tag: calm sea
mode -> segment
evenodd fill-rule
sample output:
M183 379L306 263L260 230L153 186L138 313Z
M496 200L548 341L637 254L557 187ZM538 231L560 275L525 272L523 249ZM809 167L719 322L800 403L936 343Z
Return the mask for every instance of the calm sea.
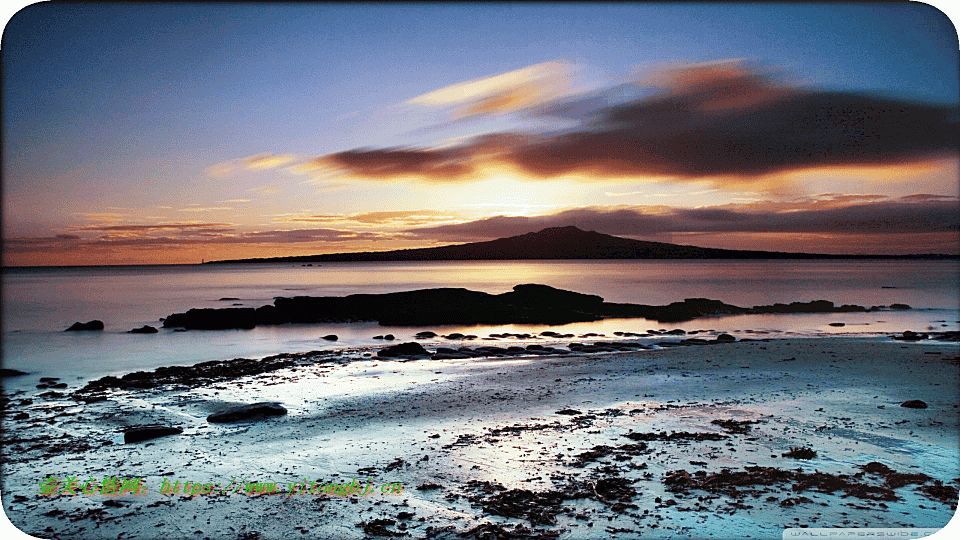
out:
M537 283L602 296L605 300L659 305L694 297L715 299L741 306L821 299L867 306L907 303L916 310L862 314L749 316L713 318L666 326L688 330L709 329L732 332L742 337L765 332L780 334L858 333L867 335L906 330L958 330L960 267L958 261L788 261L746 260L738 261L527 261L328 263L310 266L291 264L38 268L6 268L2 275L2 366L30 372L30 376L6 379L6 389L35 384L37 376L58 376L67 381L176 364L332 348L383 345L372 336L392 332L402 342L425 328L383 328L375 324L289 325L242 330L176 332L164 329L153 335L127 334L128 330L148 324L160 328L159 318L195 307L263 306L280 296L394 292L436 287L460 287L500 294L521 283ZM635 319L581 323L548 329L569 333L629 331L664 328L658 322ZM438 329L483 335L496 332L539 332L549 328L513 325ZM75 321L104 320L105 332L62 332ZM335 344L319 338L330 332L340 337ZM845 322L845 327L829 327L830 322Z

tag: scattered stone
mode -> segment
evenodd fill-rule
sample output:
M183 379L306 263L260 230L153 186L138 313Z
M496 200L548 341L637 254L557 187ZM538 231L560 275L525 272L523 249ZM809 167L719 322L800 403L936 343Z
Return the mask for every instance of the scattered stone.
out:
M625 437L635 441L652 441L656 440L663 441L688 440L699 441L714 441L727 439L728 436L716 433L698 432L700 433L682 432L672 432L668 434L666 432L654 433L645 433L632 432L622 435Z
M817 453L810 448L806 447L791 447L789 452L783 453L782 456L797 459L812 459L816 457Z
M100 331L104 329L104 323L99 320L93 320L86 323L76 322L64 331Z
M404 536L408 533L393 531L386 528L389 526L396 525L396 521L392 519L378 518L380 519L374 519L368 522L361 522L357 524L367 535L378 536L389 536L389 537Z
M160 385L174 384L195 386L234 379L244 376L255 375L286 368L305 362L337 361L336 353L328 351L310 351L303 353L284 353L258 360L242 358L223 361L209 361L190 366L163 366L151 372L140 371L126 374L122 377L108 376L91 382L73 394L73 398L86 401L86 395L109 389L153 388Z
M178 427L155 425L144 425L127 428L124 432L124 442L129 444L152 439L164 436L182 433L182 429Z
M795 471L778 469L771 467L750 466L741 471L722 470L718 473L691 475L684 470L668 471L661 482L667 486L667 490L674 492L685 492L690 489L697 489L715 493L721 493L737 498L749 493L760 494L758 490L749 488L753 486L767 486L784 483L792 483L791 489L795 492L813 490L823 493L832 493L843 490L845 495L868 500L885 501L896 501L900 499L888 486L874 486L854 481L849 475L834 475L820 472L804 473L799 468Z
M556 414L574 416L583 414L581 411L573 409L564 409L562 410L556 411Z
M424 331L422 332L418 332L415 336L416 339L428 339L433 338L437 336L437 334L431 331Z
M748 420L740 421L729 419L725 420L721 419L711 421L711 424L719 426L728 432L732 433L743 434L749 432L751 429L750 425L758 424L762 421L752 421Z
M213 423L227 423L240 421L250 419L257 419L272 416L281 416L287 414L287 410L276 402L263 402L261 403L247 404L233 407L221 412L212 414L207 417L207 421Z
M841 322L832 322L834 323L829 323L829 326L834 327L844 327L845 325L845 323Z

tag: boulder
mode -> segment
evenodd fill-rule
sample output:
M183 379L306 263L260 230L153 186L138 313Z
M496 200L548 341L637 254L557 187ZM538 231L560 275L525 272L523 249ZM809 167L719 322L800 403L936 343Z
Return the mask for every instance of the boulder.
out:
M377 355L380 357L392 357L414 355L429 355L429 352L422 347L419 343L413 342L407 342L395 345L378 351Z
M64 331L102 331L104 328L104 323L99 320L93 320L86 323L76 322Z
M148 325L144 325L143 327L132 329L127 333L140 334L149 334L158 333L157 329L153 327Z
M0 377L9 377L25 375L28 373L14 369L4 368L0 368Z
M140 426L135 426L128 428L124 431L124 443L134 443L152 439L164 436L182 433L182 429L177 427L156 425L144 425Z
M207 421L213 423L228 423L251 419L258 419L271 416L281 416L287 414L287 410L276 402L260 402L262 403L246 404L230 408L221 412L212 414L207 417Z
M418 332L415 336L416 339L427 339L432 338L437 336L437 334L431 331L421 331L423 332Z
M901 407L919 409L925 409L929 407L924 401L920 400L909 400L901 403Z
M322 340L323 339L329 341L337 341L339 336L331 334L329 335L323 336Z
M730 334L722 333L716 337L716 341L719 342L735 342L736 338Z

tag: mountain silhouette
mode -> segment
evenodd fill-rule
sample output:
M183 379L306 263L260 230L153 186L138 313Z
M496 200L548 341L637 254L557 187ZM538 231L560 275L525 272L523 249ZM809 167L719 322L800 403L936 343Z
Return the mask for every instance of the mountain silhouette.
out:
M629 239L580 229L574 226L547 228L537 232L488 241L438 247L407 249L377 252L363 252L215 261L205 263L295 262L302 263L353 261L428 261L451 260L519 260L580 259L822 259L845 258L942 258L936 255L924 256L908 255L898 256L817 254L707 248Z

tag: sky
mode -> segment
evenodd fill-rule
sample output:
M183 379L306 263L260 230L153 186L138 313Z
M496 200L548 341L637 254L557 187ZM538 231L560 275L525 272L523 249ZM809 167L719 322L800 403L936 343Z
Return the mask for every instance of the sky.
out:
M2 37L2 258L4 266L192 263L209 260L388 250L487 240L566 225L631 238L707 247L827 253L959 253L958 36L949 16L922 3L790 4L541 3L525 4L53 4L39 3L12 14Z

